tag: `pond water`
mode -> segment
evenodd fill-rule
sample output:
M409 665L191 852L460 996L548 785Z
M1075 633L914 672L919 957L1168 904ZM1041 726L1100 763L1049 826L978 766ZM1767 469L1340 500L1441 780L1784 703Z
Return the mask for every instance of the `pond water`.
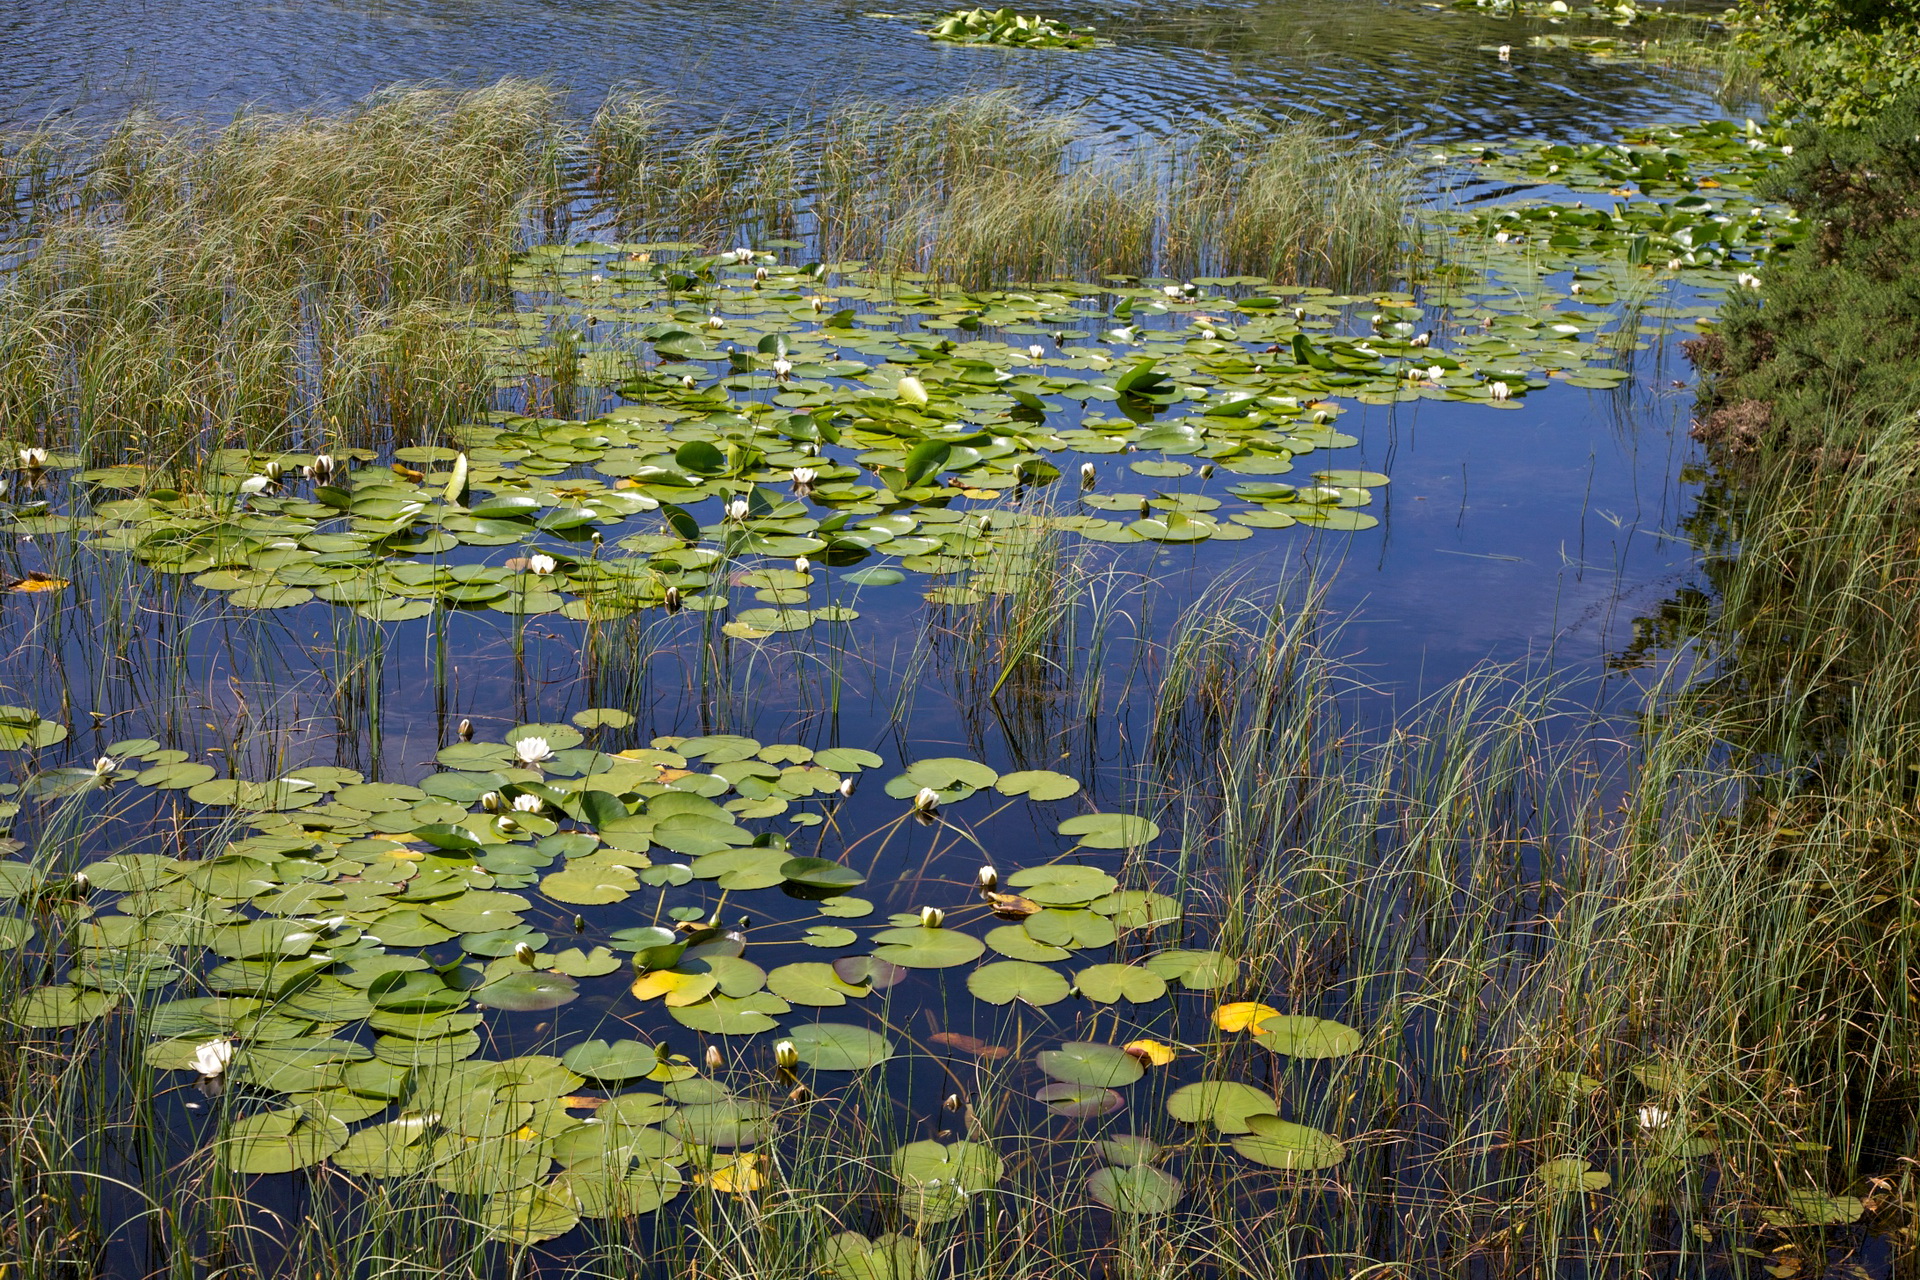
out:
M168 1068L212 1028L299 1042L276 1078L256 1047L252 1087L330 1096L344 1126L379 1117L409 1086L372 1065L397 1060L314 1046L301 1037L367 1016L361 991L372 991L377 1031L439 1046L419 1060L441 1063L411 1103L470 1109L464 1139L503 1141L559 1091L615 1091L650 1073L591 1053L537 1080L449 1075L446 1064L470 1053L467 994L420 967L381 972L378 941L441 963L463 952L494 990L484 1028L487 1060L578 1046L584 1037L632 1038L702 1063L701 1048L722 1045L737 1097L706 1077L668 1081L672 1101L634 1106L633 1126L723 1153L752 1143L763 1103L742 1100L771 1063L763 1042L820 1009L837 1031L797 1031L803 1064L831 1076L870 1063L846 1004L867 1001L891 1048L949 1046L875 1074L912 1110L1012 1045L1056 1045L1021 1088L1074 1122L1107 1115L1141 1072L1119 1040L1198 1040L1215 1010L1156 1003L1172 979L1187 996L1232 987L1206 934L1135 944L1163 927L1164 903L1136 881L1145 848L1163 873L1182 862L1138 811L1153 809L1140 783L1154 680L1180 611L1215 582L1255 599L1320 582L1332 648L1371 692L1356 710L1375 723L1488 663L1570 680L1579 700L1614 713L1632 708L1642 670L1611 660L1634 639L1634 622L1693 575L1692 549L1678 536L1695 459L1686 426L1689 374L1676 349L1732 268L1688 279L1667 298L1670 326L1648 325L1642 351L1610 359L1587 315L1582 356L1566 363L1604 371L1594 386L1544 378L1506 403L1435 395L1363 404L1322 384L1274 419L1303 459L1289 485L1322 468L1385 475L1328 482L1372 522L1274 527L1292 499L1230 491L1280 473L1223 461L1218 474L1150 437L1179 411L1168 404L1116 417L1112 398L1062 408L1052 387L1050 430L1093 429L1082 450L1055 459L1063 474L1043 500L1107 531L1175 510L1253 516L1217 538L1132 541L1089 535L1067 576L1099 583L1050 662L1106 673L1089 717L1062 710L1080 696L1068 680L1034 703L1010 707L944 666L978 600L922 597L956 570L938 559L963 555L954 540L982 511L1000 520L998 558L1030 512L983 481L980 493L890 533L927 544L904 559L905 580L840 594L852 569L812 546L814 565L786 568L806 532L757 523L750 536L729 532L716 470L670 455L692 474L691 514L700 541L763 557L741 563L730 580L740 599L757 592L761 624L798 603L816 612L811 631L745 624L728 645L693 606L657 625L593 635L593 627L550 610L396 614L393 621L345 622L347 610L321 601L250 611L219 592L303 591L334 580L264 581L239 572L166 597L181 613L149 628L129 619L131 645L168 661L140 667L149 683L117 687L96 634L68 625L56 633L15 600L10 699L70 725L74 764L111 749L140 760L137 784L117 784L79 863L107 849L169 855L181 847L154 835L173 820L193 841L247 840L239 855L210 867L122 859L92 878L105 890L147 892L146 906L172 910L194 896L251 905L274 919L363 908L378 896L376 912L317 943L296 946L222 915L228 968L332 952L350 980L312 987L284 1025L262 1030L258 1012L172 1007L152 1062ZM1531 47L1525 37L1557 28L1403 3L1075 5L1050 12L1116 41L1088 53L1010 54L932 45L911 21L843 6L533 2L400 4L171 2L17 14L0 35L0 124L115 118L132 108L223 116L253 107L336 109L400 80L442 79L458 85L505 75L550 77L585 111L616 87L636 83L682 103L688 122L765 117L861 95L897 102L1014 86L1036 104L1082 111L1094 136L1131 140L1245 109L1321 115L1345 132L1429 147L1521 135L1574 141L1612 136L1623 125L1721 115L1709 81L1648 64ZM500 480L499 466L556 456L564 474L593 481L636 474L600 467L609 449L663 463L689 410L666 381L626 398L659 418L614 417L627 434L577 455L526 422L400 460L427 474L388 480L391 457L362 469L350 510L363 521L431 500L470 450L474 495ZM1147 351L1213 377L1227 359L1187 332L1260 287L1219 281L1154 308L1164 282L1110 287L1078 319L1019 315L979 327L884 313L887 299L861 298L865 337L945 336L1017 346L1025 325L1077 327L1094 339L1125 297L1151 331L1183 334ZM1281 312L1236 312L1237 343L1319 356L1374 339L1392 365L1417 353L1378 339L1375 309L1424 306L1417 329L1442 314L1426 296L1361 295L1305 324L1305 338ZM1612 285L1590 283L1576 304L1568 271L1523 282L1515 263L1493 265L1476 314L1463 305L1431 349L1494 332L1502 314L1548 315L1617 302ZM575 592L603 551L561 526L519 537L448 537L421 556L474 567L512 555L574 556L559 567ZM748 290L752 266L765 262L775 289L816 287L790 253L720 268L712 305L754 336L777 329ZM629 990L631 954L680 945L645 929L751 914L749 964L736 939L695 935L709 967L661 952L641 966L648 1001ZM646 504L603 530L607 556L681 554L655 507L670 490L641 485ZM1297 1169L1335 1163L1315 1133L1257 1128L1235 1149L1258 1165ZM215 777L234 758L242 779L301 778L347 815L299 828L302 805ZM527 305L557 296L576 311L617 305L579 292L632 250L588 251ZM343 509L302 483L260 496L256 510L296 523L300 538ZM565 1220L567 1211L529 1198L531 1182L460 1168L441 1185ZM996 922L972 902L972 869L985 859L1031 900ZM264 1172L329 1137L269 1130L286 1112L257 1111ZM1023 964L963 990L950 980L981 953L976 934L1007 929L998 956ZM1436 207L1491 198L1504 189L1456 168L1433 168ZM1277 1053L1302 1060L1342 1059L1344 1029L1288 1031ZM770 476L816 460L847 464L852 447L794 452L790 434L770 454ZM14 546L15 573L58 568L54 552L64 529ZM388 1132L348 1150L365 1172L419 1139ZM666 308L658 277L635 278L630 328ZM187 1089L167 1093L162 1114L191 1131L203 1101ZM727 586L704 579L705 560L675 562L691 601ZM526 795L518 830L498 820L482 792ZM653 865L592 854L565 826L591 826L608 845ZM255 996L280 990L235 968L213 990ZM1296 1011L1362 1020L1364 992ZM816 357L817 397L845 390L849 371ZM1177 1119L1218 1119L1215 1099L1168 1101ZM1086 375L1104 367L1056 345L1045 359ZM823 517L827 509L755 509L750 522ZM560 758L514 760L515 744L538 735ZM906 1210L921 1222L945 1222L963 1211L944 1202ZM1094 448L1094 436L1132 432L1139 451ZM765 400L781 388L742 377L737 400ZM301 851L314 830L345 833L310 860ZM648 795L639 814L582 797ZM1041 962L1071 958L1077 997ZM514 960L518 942L545 956L532 978ZM784 830L791 845L740 843L756 829ZM909 814L920 788L940 793L938 813ZM863 970L853 928L883 961ZM1088 962L1110 955L1125 971L1093 974ZM825 287L863 288L858 275L829 275ZM1089 866L1041 872L1064 853ZM1115 611L1095 625L1087 613L1103 598ZM1008 1001L1033 1023L1009 1031ZM923 924L923 907L948 910L952 919ZM794 869L790 854L836 865ZM1074 483L1084 459L1094 470L1084 491ZM994 1182L969 1166L949 1178ZM843 805L833 786L861 780Z

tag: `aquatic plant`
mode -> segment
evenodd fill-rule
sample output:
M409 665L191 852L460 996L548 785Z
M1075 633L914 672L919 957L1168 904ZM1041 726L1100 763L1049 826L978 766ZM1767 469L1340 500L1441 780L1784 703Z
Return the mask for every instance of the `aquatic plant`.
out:
M935 41L971 45L993 45L1002 47L1036 49L1043 48L1087 49L1111 42L1098 39L1091 28L1072 28L1042 15L1022 16L1012 9L1004 8L991 11L981 9L959 10L938 19L924 33Z

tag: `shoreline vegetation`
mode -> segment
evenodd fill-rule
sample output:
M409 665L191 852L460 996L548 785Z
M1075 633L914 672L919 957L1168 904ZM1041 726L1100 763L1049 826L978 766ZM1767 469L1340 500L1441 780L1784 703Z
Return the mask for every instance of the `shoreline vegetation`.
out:
M1703 346L1702 423L1717 471L1690 524L1713 597L1670 601L1654 646L1673 659L1632 730L1587 716L1553 680L1486 670L1379 724L1309 581L1246 597L1225 581L1181 610L1162 640L1116 626L1153 588L1035 535L986 609L950 611L907 660L908 678L952 679L1033 760L1055 760L1127 678L1149 691L1136 802L1170 837L1152 856L1122 837L1114 870L1182 898L1193 934L1158 934L1151 891L1121 978L1166 992L1163 957L1191 1002L1112 1066L1164 1140L1080 1136L1113 1084L1059 1065L1051 1113L1025 1113L1041 1000L1018 1004L1017 1052L949 1031L937 1081L872 1071L817 1094L759 1040L666 1043L633 1079L661 1085L610 1150L580 1151L585 1076L518 1044L519 1077L349 1070L318 1047L354 1008L419 981L419 1000L373 1014L389 1041L453 1014L459 964L316 989L256 982L251 1001L163 1002L144 982L198 944L191 929L118 969L104 919L164 919L215 898L224 929L251 899L323 900L293 880L195 897L187 867L96 863L92 832L139 819L162 784L67 776L8 799L31 843L0 882L30 928L0 955L0 1275L9 1280L144 1276L984 1277L1796 1276L1905 1273L1919 1257L1920 1007L1920 506L1912 498L1920 425L1900 389L1912 354L1913 110L1848 97L1820 124L1821 74L1791 78L1804 12L1756 7L1775 34L1763 65L1808 121L1772 187L1818 227L1734 296ZM44 131L5 150L7 274L0 290L0 416L61 452L138 460L182 488L216 450L433 447L489 408L493 382L471 318L503 302L527 225L558 241L589 227L631 240L793 239L924 282L1255 274L1355 292L1395 286L1420 254L1415 172L1393 154L1287 121L1196 133L1169 156L1086 164L1073 123L987 93L917 111L853 104L808 124L679 136L659 102L623 97L576 125L544 87L508 83L472 93L398 90L349 115L249 120L218 129L136 120L90 143ZM245 1119L277 1116L260 1149L306 1154L358 1102L408 1100L391 1147L260 1179L217 1154ZM622 821L521 745L462 740L498 774L519 821ZM279 1069L329 1083L292 1108L263 1112L263 1080L155 1054L208 1027L290 1047ZM20 1019L20 996L76 971L119 975L110 1017ZM379 641L356 625L334 637L340 723L366 724ZM938 828L981 784L951 772L902 791L899 829ZM230 820L180 823L166 846L190 862L265 836ZM572 1132L564 1187L501 1174ZM469 807L499 817L476 789L434 822L450 876ZM774 750L707 763L761 780L814 758ZM521 953L502 930L475 964L498 982ZM894 919L908 955L958 922ZM15 732L19 748L58 745L49 705ZM1265 1099L1236 1113L1221 1098L1175 1086L1198 1077ZM1807 374L1808 338L1853 362L1824 382ZM1326 1018L1279 1045L1269 1017ZM1122 1021L1076 994L1066 1019ZM431 1129L438 1165L403 1155ZM131 648L132 616L99 624Z

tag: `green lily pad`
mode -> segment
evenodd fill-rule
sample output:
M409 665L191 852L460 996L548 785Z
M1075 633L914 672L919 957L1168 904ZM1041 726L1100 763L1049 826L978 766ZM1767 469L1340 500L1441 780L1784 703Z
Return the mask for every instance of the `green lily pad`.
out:
M864 1070L879 1065L893 1055L894 1045L882 1035L867 1029L844 1024L812 1023L790 1027L785 1034L796 1048L801 1062L817 1070L848 1071Z
M1025 770L1000 775L992 785L1002 794L1011 796L1022 795L1033 801L1049 801L1067 798L1079 792L1081 783L1069 776L1046 770Z
M1357 1052L1362 1044L1362 1037L1357 1030L1336 1021L1298 1015L1281 1015L1267 1018L1257 1024L1255 1040L1275 1052L1297 1057L1315 1059L1345 1057Z
M1276 1115L1248 1114L1244 1120L1250 1132L1232 1139L1233 1149L1245 1158L1267 1166L1288 1170L1312 1170L1330 1167L1345 1159L1345 1145L1331 1135L1311 1127L1281 1120ZM1216 1112L1216 1126L1220 1122Z
M977 959L985 950L984 943L969 934L944 928L905 927L884 930L875 935L874 957L908 969L935 969L951 967Z
M1115 813L1097 813L1077 816L1062 822L1057 829L1060 835L1077 837L1081 845L1089 848L1122 850L1144 846L1158 837L1160 830L1156 824L1138 816Z
M119 995L65 984L30 988L15 998L8 1010L9 1019L23 1026L39 1029L50 1029L76 1026L99 1019L119 1003Z
M1042 1051L1036 1059L1041 1070L1054 1079L1065 1083L1109 1088L1126 1087L1142 1078L1145 1070L1139 1060L1116 1046L1091 1042L1070 1042L1057 1049Z
M866 877L849 867L831 860L809 857L788 858L779 867L779 874L787 881L817 889L838 891L854 888L865 883Z
M594 1039L572 1047L561 1059L567 1068L590 1080L616 1084L649 1076L660 1065L657 1051L651 1046L629 1039L613 1041Z
M1183 1183L1171 1174L1144 1164L1102 1168L1090 1175L1087 1182L1088 1193L1094 1200L1117 1213L1138 1216L1158 1215L1170 1212L1178 1202L1183 1192Z
M476 1003L490 1007L517 1012L541 1011L558 1007L578 998L577 984L565 975L526 970L491 982L474 991L471 996Z
M1109 1004L1124 1000L1134 1003L1145 1003L1160 999L1167 993L1166 980L1151 970L1140 966L1121 964L1103 964L1089 967L1075 974L1074 983L1083 995L1097 1003Z
M479 1219L493 1238L521 1245L532 1245L557 1238L578 1226L581 1217L580 1206L572 1186L564 1181L543 1186L519 1187L489 1197Z
M1256 1116L1277 1116L1279 1106L1270 1095L1249 1085L1230 1081L1202 1081L1182 1087L1168 1097L1166 1107L1171 1118L1186 1123L1210 1122L1222 1133L1235 1134L1252 1132L1248 1120Z
M1099 1086L1058 1082L1041 1087L1034 1095L1035 1100L1044 1103L1053 1113L1079 1119L1091 1119L1110 1114L1124 1106L1124 1097L1114 1090Z
M852 984L841 978L832 964L823 962L799 962L778 967L767 974L768 990L792 1003L818 1007L837 1007L845 1004L848 998L861 998L869 994L871 987Z
M330 1116L316 1114L305 1108L295 1107L248 1116L233 1123L222 1138L217 1140L214 1147L223 1165L233 1172L247 1174L282 1174L313 1165L342 1149L349 1137L348 1125Z
M996 1005L1004 1005L1018 999L1039 1008L1059 1002L1069 996L1069 983L1056 971L1028 961L1010 960L983 965L968 975L967 988L975 997Z

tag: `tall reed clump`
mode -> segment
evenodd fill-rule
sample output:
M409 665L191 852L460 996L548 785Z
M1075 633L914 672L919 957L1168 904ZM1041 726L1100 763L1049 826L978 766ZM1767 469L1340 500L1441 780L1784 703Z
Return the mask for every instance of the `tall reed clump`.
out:
M471 93L412 87L377 96L347 113L244 117L222 128L133 116L103 140L39 134L9 147L10 163L28 171L12 188L15 267L0 289L0 411L15 432L81 449L92 459L189 465L221 445L280 450L417 438L474 414L492 392L483 348L463 312L502 301L507 262L534 207L560 204L558 95L543 85L506 81ZM87 168L50 175L38 156L54 145L91 156Z
M1384 150L1349 142L1306 120L1216 126L1197 137L1111 150L1097 149L1078 115L1032 108L1005 88L912 105L849 100L808 118L728 124L691 136L673 126L671 105L646 95L617 95L598 112L585 136L586 167L599 215L623 235L697 239L804 234L815 256L976 285L1012 280L1233 271L1343 288L1383 282L1403 266L1413 188L1410 167Z

